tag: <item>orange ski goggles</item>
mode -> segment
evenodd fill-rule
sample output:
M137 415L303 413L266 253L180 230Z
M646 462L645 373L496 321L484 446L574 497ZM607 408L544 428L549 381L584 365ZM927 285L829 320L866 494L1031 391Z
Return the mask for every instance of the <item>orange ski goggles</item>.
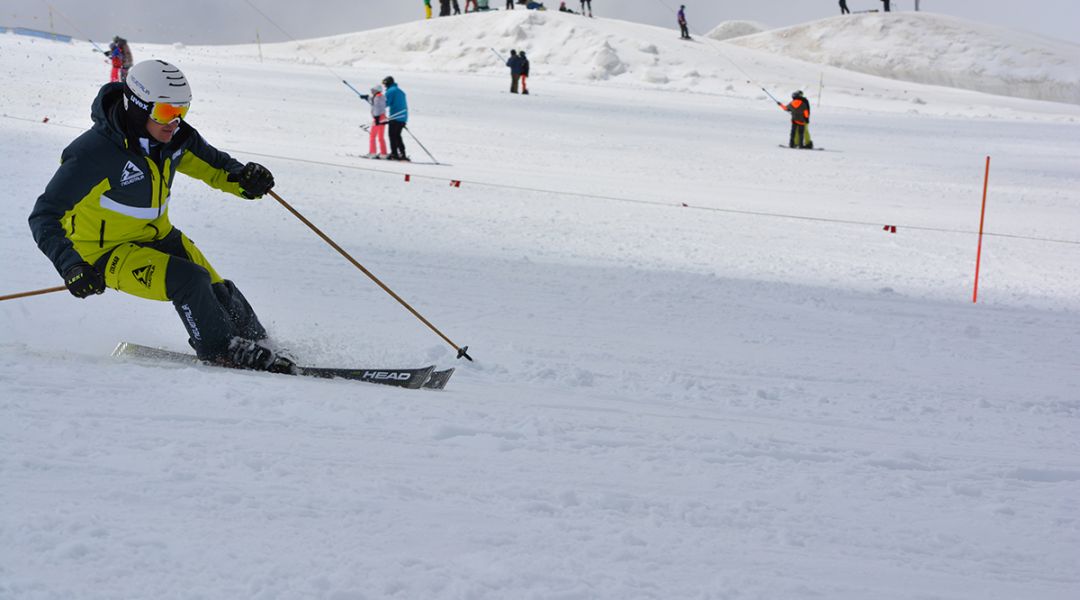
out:
M154 104L150 114L150 118L157 123L163 125L167 125L175 121L184 119L190 107L189 105L180 105L158 102Z

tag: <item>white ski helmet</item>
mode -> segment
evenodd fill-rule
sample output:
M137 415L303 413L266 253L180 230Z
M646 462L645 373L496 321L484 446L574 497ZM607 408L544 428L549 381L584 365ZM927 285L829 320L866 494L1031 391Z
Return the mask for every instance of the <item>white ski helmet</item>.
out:
M145 103L151 103L162 102L177 105L189 105L192 98L191 90L184 75L176 66L161 60L147 60L134 65L129 71L125 82L126 86L134 96ZM125 103L129 98L125 97Z

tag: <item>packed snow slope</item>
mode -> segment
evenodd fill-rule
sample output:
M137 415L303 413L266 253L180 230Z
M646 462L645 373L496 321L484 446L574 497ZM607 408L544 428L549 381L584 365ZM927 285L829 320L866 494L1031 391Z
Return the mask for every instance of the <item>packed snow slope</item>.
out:
M1080 104L1080 45L1038 35L975 23L948 16L917 12L898 12L846 15L734 39L730 43L812 62L899 80L952 87L1026 98Z
M359 366L429 363L460 368L444 393L409 392L349 382L117 361L107 354L120 339L183 350L186 339L173 307L111 292L81 302L62 292L0 303L0 599L247 598L262 600L486 599L908 600L1073 600L1080 595L1080 296L1078 218L1080 107L893 81L834 69L828 77L849 87L828 89L811 126L823 153L787 150L788 117L705 43L681 43L672 32L599 19L517 12L446 19L301 44L329 63L332 74L294 46L216 48L133 45L138 58L169 58L186 72L196 97L188 119L215 146L273 169L278 192L478 360L456 361L452 350L273 200L242 201L181 176L173 189L169 216L248 297L273 334L309 364ZM0 220L1 294L58 285L60 279L30 238L25 219L71 140L89 126L89 107L108 69L91 47L0 35L0 151L7 218ZM389 73L409 93L411 130L444 166L435 166L408 136L412 165L365 162L367 109L339 80L365 88ZM530 97L508 95L505 67L478 61L486 46L527 48L535 64ZM787 90L808 63L732 46L740 67ZM993 155L978 304L971 301L986 155ZM635 71L652 56L682 74L659 86ZM628 68L623 74L589 78L606 43ZM379 40L379 56L349 54ZM402 49L427 35L437 47Z

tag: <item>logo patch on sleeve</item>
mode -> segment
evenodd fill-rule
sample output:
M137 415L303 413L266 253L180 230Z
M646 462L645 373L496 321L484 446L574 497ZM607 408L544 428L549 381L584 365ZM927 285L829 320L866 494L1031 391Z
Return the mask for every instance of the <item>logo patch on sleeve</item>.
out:
M148 265L143 267L137 268L131 271L133 277L148 288L152 286L153 277L155 269L154 265Z
M144 172L137 167L134 163L129 160L124 167L121 177L121 186L125 186L143 180L145 176Z

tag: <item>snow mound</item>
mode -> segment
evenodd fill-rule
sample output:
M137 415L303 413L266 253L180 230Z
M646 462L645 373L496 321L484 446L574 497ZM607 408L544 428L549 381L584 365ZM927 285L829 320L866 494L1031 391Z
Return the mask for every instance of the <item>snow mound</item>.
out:
M767 30L767 27L757 22L738 20L725 21L706 34L706 37L720 41L724 41L740 37L757 34Z
M460 17L419 21L391 27L293 43L278 44L267 51L275 59L303 62L319 61L348 66L384 65L401 71L501 75L509 74L504 62L511 49L524 50L529 55L533 75L581 82L612 81L630 85L663 86L673 85L677 90L696 86L703 72L716 79L735 79L738 75L731 67L716 64L716 50L701 44L688 45L671 29L609 19L583 19L579 16L551 11L522 11L518 10L464 15Z
M805 89L819 81L819 72L803 61L815 61L841 68L828 76L834 105L874 98L877 109L944 113L951 110L942 105L928 109L924 96L944 97L917 88L913 83L952 87L949 102L963 104L962 114L1000 114L1007 111L997 98L975 98L971 91L1080 105L1080 72L1075 45L1021 33L925 14L868 15L828 19L795 27L719 41L705 37L688 44L671 29L611 19L589 19L554 11L493 11L422 21L338 36L262 46L267 59L306 64L328 64L357 71L386 70L382 73L448 73L502 77L509 75L505 63L511 49L527 51L534 80L593 83L632 89L659 89L767 99L761 89ZM255 56L255 45L230 47L232 56ZM729 23L717 29L733 32L740 27Z
M728 43L859 72L906 81L952 87L1031 99L1080 104L1080 45L1031 34L928 13L875 14L840 16L736 39Z

